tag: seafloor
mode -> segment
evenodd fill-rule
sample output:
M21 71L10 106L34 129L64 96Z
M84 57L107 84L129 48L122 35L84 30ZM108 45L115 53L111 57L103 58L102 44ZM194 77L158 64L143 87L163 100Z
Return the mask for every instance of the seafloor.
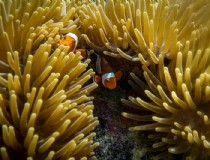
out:
M100 146L94 151L98 160L127 160L132 159L132 154L133 156L132 150L134 147L133 133L128 131L127 124L130 120L126 119L121 116L121 112L123 111L125 106L121 103L121 98L126 98L128 91L132 88L128 85L127 81L129 73L127 72L132 66L129 62L123 59L117 59L104 56L112 67L114 72L121 70L124 74L121 80L117 84L117 88L110 90L106 88L100 83L98 88L91 93L94 97L94 105L95 107L94 112L95 116L97 116L99 120L99 126L95 129L96 135L95 141L99 142ZM90 67L95 70L96 66L95 64L96 60L96 56L92 55L91 58L92 61ZM123 63L128 63L128 65L123 65ZM120 66L124 66L125 68L121 68Z
M128 83L128 80L131 80L130 73L127 71L136 70L141 74L141 67L139 62L129 62L124 59L119 59L107 57L103 55L112 67L114 72L121 70L124 74L121 80L119 80L117 84L117 88L110 90L106 88L101 84L99 84L99 87L92 92L91 95L94 96L94 107L95 105L94 114L99 118L99 126L95 129L96 135L95 141L99 142L100 146L94 151L98 160L149 160L154 158L157 153L147 152L147 148L153 144L148 144L147 137L144 133L130 132L128 130L129 126L134 126L138 124L135 121L122 117L121 113L130 109L121 102L122 98L126 99L130 96L135 96L134 90L132 88ZM92 54L90 67L95 70L96 57ZM169 160L181 159L181 156L174 156L170 157L163 158Z

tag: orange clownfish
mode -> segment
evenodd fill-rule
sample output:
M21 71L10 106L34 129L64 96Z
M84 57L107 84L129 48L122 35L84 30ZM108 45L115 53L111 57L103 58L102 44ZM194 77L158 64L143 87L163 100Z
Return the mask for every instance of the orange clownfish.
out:
M69 33L64 36L64 37L60 39L60 44L62 44L66 46L69 46L69 51L71 52L75 52L80 51L82 56L85 58L87 55L87 53L85 49L76 49L76 48L78 44L78 38L76 34L69 32Z
M119 80L122 76L123 75L122 71L119 71L115 73L113 72L111 67L107 61L106 62L105 58L100 58L99 54L98 56L97 54L96 69L96 70L99 75L95 75L94 77L94 81L98 83L101 82L104 86L105 87L109 89L115 89L117 85L117 80ZM100 75L102 76L99 76Z

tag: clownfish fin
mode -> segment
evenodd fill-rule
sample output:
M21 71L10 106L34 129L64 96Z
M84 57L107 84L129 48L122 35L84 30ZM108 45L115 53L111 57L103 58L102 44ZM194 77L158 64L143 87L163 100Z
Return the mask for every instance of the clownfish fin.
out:
M80 52L83 58L83 59L87 57L87 53L85 49L77 49L76 48L75 53L78 52Z
M96 75L93 77L93 79L96 83L100 83L102 79L100 76Z
M115 76L116 80L120 80L122 77L123 76L123 72L121 71L117 71L115 74Z

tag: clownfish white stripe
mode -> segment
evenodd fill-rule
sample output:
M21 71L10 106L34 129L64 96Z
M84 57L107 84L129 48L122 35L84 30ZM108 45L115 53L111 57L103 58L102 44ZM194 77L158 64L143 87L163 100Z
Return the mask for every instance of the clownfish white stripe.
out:
M77 46L78 42L78 38L76 34L70 32L66 35L69 36L75 40L74 50L73 48L72 52L74 52Z
M97 55L96 66L96 70L98 74L102 74L101 67L101 59L99 55Z
M102 84L105 85L105 80L111 78L115 77L115 74L112 72L108 72L110 73L106 73L102 75Z

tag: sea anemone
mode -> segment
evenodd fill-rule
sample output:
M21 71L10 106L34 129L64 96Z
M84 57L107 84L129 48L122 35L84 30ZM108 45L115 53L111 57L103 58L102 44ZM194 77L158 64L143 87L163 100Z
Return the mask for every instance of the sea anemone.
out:
M197 1L195 2L191 0L182 1L176 0L158 0L158 2L154 0L144 1L146 0L109 0L107 1L100 1L97 3L93 2L87 5L82 5L80 12L80 22L82 26L81 32L84 33L82 37L83 37L88 45L93 49L99 51L104 51L105 54L115 57L122 57L134 61L139 60L138 54L141 54L140 58L142 61L142 57L147 61L147 65L150 65L151 61L157 64L159 60L159 55L162 54L166 55L169 60L176 57L177 47L178 46L190 38L191 32L197 29L201 24L205 24L208 17L208 10L210 3L207 1Z
M93 97L88 94L97 87L96 83L85 84L94 74L93 69L87 69L90 60L82 61L82 57L79 52L75 53L68 51L69 47L58 44L60 34L64 34L68 32L77 32L76 24L78 20L74 20L75 7L70 8L74 2L56 1L38 1L32 0L28 2L19 0L15 1L1 1L0 4L0 38L0 108L0 159L8 160L9 159L90 159L94 159L94 154L93 150L99 145L92 140L96 133L91 132L98 123L97 118L93 116L93 105L92 101Z
M140 122L141 125L129 128L130 131L148 131L150 140L154 142L153 147L156 151L160 151L163 153L155 158L162 158L161 155L165 156L167 151L173 154L179 154L184 153L186 157L193 159L208 159L210 155L210 74L210 48L208 27L202 27L202 29L198 30L193 33L194 37L190 41L186 41L182 46L174 59L170 61L161 54L159 58L159 64L155 67L151 68L143 64L144 75L147 85L139 78L135 74L131 73L131 77L135 80L129 82L135 89L140 91L143 89L147 98L137 97L138 98L131 97L127 100L123 99L122 101L126 104L138 110L141 110L140 114L134 114L125 112L121 114L126 117Z
M73 7L74 3L67 2L59 0L47 1L49 0L40 1L42 0L34 1L35 0L25 1L20 0L14 1L10 0L8 1L1 1L0 24L1 24L0 31L2 33L0 37L1 42L0 46L0 50L3 57L0 59L6 59L6 51L12 51L16 50L20 52L21 56L29 45L29 40L33 40L32 43L33 48L37 47L40 41L44 40L47 37L53 37L59 30L59 34L63 34L75 31L78 20L73 20L75 16L75 8Z
M0 82L1 86L0 105L0 123L2 128L0 133L1 139L1 156L3 159L12 158L13 156L23 158L30 157L36 159L56 159L60 158L65 159L72 157L78 158L87 157L91 157L91 153L98 143L93 143L92 139L95 135L95 133L88 134L98 123L97 119L93 117L93 105L91 101L93 98L87 95L98 85L95 83L82 87L91 77L94 73L91 69L85 72L90 60L81 63L82 56L78 53L68 53L66 48L61 46L52 52L51 45L45 43L40 45L33 55L29 54L27 58L25 67L19 65L20 60L17 51L7 53L9 64L13 72L9 73L1 73Z

